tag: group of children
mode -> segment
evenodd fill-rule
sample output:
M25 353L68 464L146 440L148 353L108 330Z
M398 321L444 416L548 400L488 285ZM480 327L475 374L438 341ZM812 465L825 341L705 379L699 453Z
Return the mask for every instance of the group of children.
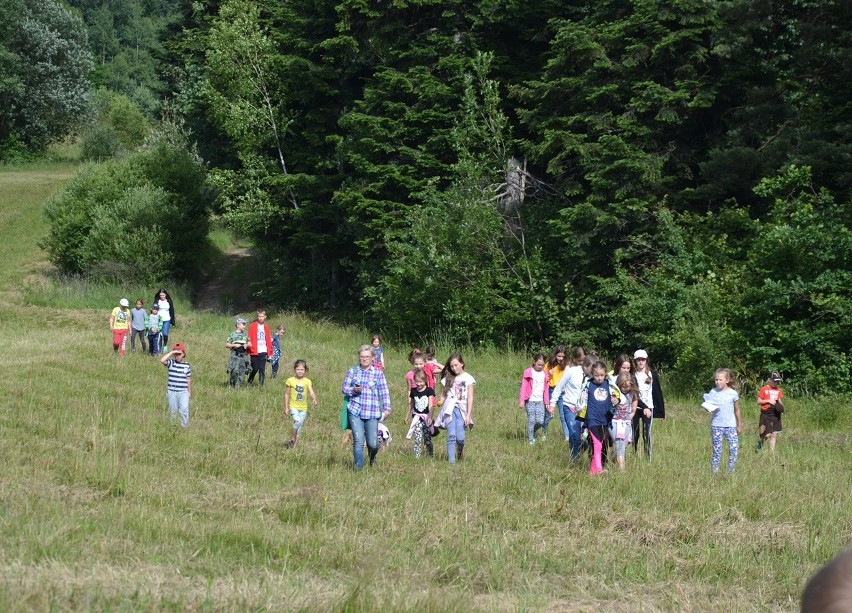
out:
M527 413L527 438L530 445L535 445L539 431L544 439L550 422L557 410L562 423L565 440L569 443L572 460L577 460L583 446L591 452L590 475L605 473L608 450L613 447L618 467L624 471L627 446L632 444L634 452L638 451L638 440L641 433L646 459L650 462L652 455L652 427L654 418L665 418L665 404L657 373L650 368L647 351L638 349L631 358L625 354L619 355L609 373L605 364L593 354L587 355L579 346L572 351L573 362L568 363L566 347L557 346L548 361L542 353L534 354L531 366L522 374L518 405ZM728 445L728 471L733 473L738 459L739 437L743 430L738 392L732 387L733 377L730 369L722 368L714 373L715 387L704 395L704 407L711 412L711 438L712 442L711 471L717 474L721 462L723 439ZM783 393L778 386L782 379L778 372L774 370L758 393L757 401L761 410L757 450L768 440L770 450L774 451L778 432L782 431Z
M149 311L144 309L144 301L140 298L136 299L134 308L130 309L128 298L120 298L119 305L112 310L109 320L109 324L113 339L113 352L122 356L126 355L127 337L129 333L131 351L136 352L136 340L138 336L141 349L143 353L148 353L152 356L167 352L167 346L170 329L174 321L174 308L172 300L165 289L159 289L155 296Z
M476 379L465 370L465 363L460 353L454 353L443 365L436 360L434 347L428 347L423 351L415 347L408 356L412 367L406 374L406 384L408 391L407 419L410 423L406 439L413 439L414 457L422 457L424 446L429 458L434 457L433 437L445 430L447 434L447 457L450 464L463 460L467 439L466 432L473 428L472 414ZM441 395L436 396L436 384L441 374Z
M554 413L558 414L572 460L577 461L583 448L590 449L590 475L604 473L610 447L620 469L624 470L628 445L637 453L640 432L647 461L652 460L652 419L665 417L665 404L657 373L650 368L647 351L639 348L632 357L620 354L610 372L596 354L586 355L582 347L574 348L570 361L565 346L557 346L549 358L538 352L521 377L518 405L527 412L526 434L530 446L545 438ZM471 429L475 379L465 371L461 354L453 354L444 366L436 360L434 348L428 346L424 352L416 348L408 354L412 368L406 374L409 428L406 438L413 441L414 455L434 457L433 438L444 428L447 432L447 456L451 464L464 457L467 430ZM124 297L110 315L114 352L125 355L127 334L130 330L132 352L138 335L144 353L146 336L150 355L160 354L169 374L167 391L170 413L184 428L188 424L192 369L186 361L186 347L180 343L168 352L165 330L174 318L171 298L161 289L147 314L140 298L132 310ZM230 351L228 364L229 386L240 388L248 372L248 384L253 384L256 374L263 387L266 361L272 363L272 378L277 376L281 355L281 339L286 329L280 324L273 335L265 322L267 313L261 309L247 331L245 319L238 317L225 345ZM711 472L719 472L724 440L728 445L728 472L735 470L743 421L731 371L723 367L714 373L715 387L705 394L703 406L711 415ZM288 447L296 446L308 412L308 398L315 407L319 403L303 359L294 362L294 375L285 380L284 411L294 420ZM758 451L766 441L773 452L782 427L783 395L780 373L773 371L757 395L760 412ZM384 372L385 360L381 339L377 334L371 338L372 368ZM168 321L159 314L161 305L170 310ZM437 375L442 375L440 398L436 393ZM385 425L383 440L391 438Z
M265 310L259 309L255 320L246 328L246 320L238 316L235 321L235 330L231 332L224 345L230 352L227 368L230 387L238 388L243 385L246 374L248 374L247 385L253 385L256 375L261 387L265 385L266 367L267 362L272 364L272 379L277 377L281 355L281 338L286 331L283 325L277 326L275 333L271 332L269 325L265 323L267 315Z

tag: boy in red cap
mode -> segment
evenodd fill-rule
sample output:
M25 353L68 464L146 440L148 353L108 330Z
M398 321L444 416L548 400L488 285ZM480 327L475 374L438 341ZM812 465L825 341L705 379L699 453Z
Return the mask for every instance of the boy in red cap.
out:
M785 411L782 403L783 393L778 384L783 380L778 371L773 371L767 379L766 384L759 390L757 400L760 407L759 439L755 450L760 450L768 438L770 451L774 453L776 444L777 433L782 431L781 414Z
M165 365L168 370L167 397L171 420L176 420L179 415L181 427L187 427L189 419L189 403L191 392L191 366L185 361L186 350L184 345L178 343L173 346L172 350L161 357L161 363Z

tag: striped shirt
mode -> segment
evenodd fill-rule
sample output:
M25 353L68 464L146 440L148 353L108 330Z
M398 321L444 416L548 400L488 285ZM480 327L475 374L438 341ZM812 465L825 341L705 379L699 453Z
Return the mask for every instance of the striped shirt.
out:
M349 414L363 419L378 418L382 416L383 411L391 412L390 396L384 372L373 366L365 370L358 365L349 369L342 386L342 394L350 397L349 408ZM360 385L362 390L360 394L353 396L353 390L356 385Z
M186 362L178 362L172 359L168 359L164 365L168 370L168 382L167 389L170 391L187 391L189 388L189 380L192 374L190 364Z

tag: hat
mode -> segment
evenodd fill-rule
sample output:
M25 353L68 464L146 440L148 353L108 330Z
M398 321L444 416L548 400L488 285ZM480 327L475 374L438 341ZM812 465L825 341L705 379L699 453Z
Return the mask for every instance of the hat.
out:
M774 371L770 374L769 379L775 382L782 382L783 378L782 377L778 371Z
M242 325L246 324L246 320L245 319L241 317L237 317L235 321L235 325L244 324Z
M159 310L159 306L155 303L151 305L151 310Z
M173 350L176 351L186 354L186 349L184 345L180 343L176 343L173 347Z
M119 305L122 307L127 307L129 306L129 302L128 299L124 298L122 298L121 300L120 298Z
M643 349L639 349L635 351L634 355L634 359L638 359L640 358L647 359L648 357L648 353Z

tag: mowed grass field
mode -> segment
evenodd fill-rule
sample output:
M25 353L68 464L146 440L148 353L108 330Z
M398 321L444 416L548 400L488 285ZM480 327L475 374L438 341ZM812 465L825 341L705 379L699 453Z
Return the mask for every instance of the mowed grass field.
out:
M405 347L388 346L388 374L394 398L393 441L374 468L355 473L338 425L341 380L370 332L288 313L271 313L270 323L286 325L282 374L289 375L293 358L307 359L321 406L311 411L298 449L285 450L291 422L282 412L283 377L264 387L234 391L225 386L226 341L234 314L193 313L183 288L175 288L178 323L171 340L186 343L194 374L190 427L182 431L168 423L165 399L166 370L155 360L139 354L113 357L107 316L119 297L151 299L155 287L108 287L56 279L37 243L46 231L40 204L76 170L68 163L0 169L0 355L5 372L0 386L0 611L56 610L561 611L795 611L806 578L852 541L852 425L845 407L833 425L820 426L811 418L821 401L789 398L778 454L754 453L758 409L750 396L742 401L747 432L741 439L741 459L735 475L710 477L709 417L697 407L701 398L668 399L669 420L655 423L655 457L652 465L628 455L627 471L590 479L586 461L572 467L556 421L546 442L531 448L525 443L525 417L517 407L517 385L528 358L522 354L462 348L469 372L477 379L474 422L464 462L452 468L445 461L445 436L436 438L436 461L414 459L405 434ZM456 348L440 347L440 360Z

